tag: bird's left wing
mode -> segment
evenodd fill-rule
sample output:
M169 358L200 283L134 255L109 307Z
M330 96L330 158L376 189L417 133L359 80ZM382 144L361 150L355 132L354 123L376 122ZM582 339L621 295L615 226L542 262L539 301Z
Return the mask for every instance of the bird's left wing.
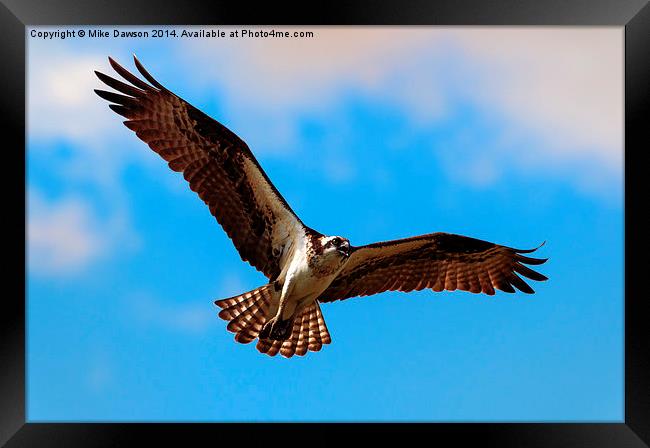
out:
M301 234L305 227L268 178L244 141L228 129L164 87L154 79L134 57L137 69L151 84L146 83L109 58L111 66L128 84L96 71L100 80L122 94L99 90L94 90L98 95L112 103L109 108L128 119L123 123L166 161L172 170L182 172L190 187L204 202L232 240L242 259L248 262L272 280L281 272L281 259L285 246L294 238Z
M457 289L477 293L495 294L495 288L508 292L515 292L513 286L526 293L535 292L517 274L539 281L548 280L545 276L525 266L525 264L540 265L547 259L532 258L520 254L532 252L537 249L523 250L515 249L464 236L444 233L435 233L411 238L384 242L354 248L348 262L331 284L321 295L318 300L322 302L329 302L357 296L366 296L392 290L408 292L427 288L437 291Z

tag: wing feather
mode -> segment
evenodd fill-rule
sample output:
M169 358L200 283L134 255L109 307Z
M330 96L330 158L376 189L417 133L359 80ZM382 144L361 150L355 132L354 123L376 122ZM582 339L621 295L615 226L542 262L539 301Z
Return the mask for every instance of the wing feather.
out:
M427 288L437 291L448 290L460 290L491 295L495 294L495 289L510 293L515 292L515 288L530 295L534 290L518 275L536 281L544 281L548 278L524 265L540 265L547 260L520 255L524 253L530 253L538 249L517 249L463 236L444 233L434 233L416 237L373 244L355 248L344 268L319 298L319 302L328 302L358 296L366 296L390 290L396 290L405 292Z
M284 248L306 228L268 178L244 141L228 129L167 89L154 79L134 56L135 66L148 84L109 57L110 66L127 82L121 81L99 72L95 72L101 81L118 92L94 90L100 97L110 102L109 108L128 119L123 123L161 157L165 160L173 171L181 172L191 188L204 202L232 240L242 259L273 279L280 273Z

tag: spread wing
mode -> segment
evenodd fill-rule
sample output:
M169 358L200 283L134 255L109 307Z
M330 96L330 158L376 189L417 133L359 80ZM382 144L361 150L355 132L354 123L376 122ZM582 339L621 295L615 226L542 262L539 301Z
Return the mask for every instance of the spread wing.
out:
M143 81L109 58L110 65L128 84L96 71L100 80L121 94L95 89L98 95L112 103L109 108L128 119L123 123L167 162L172 170L182 172L190 187L204 202L232 240L242 259L248 262L271 279L275 278L281 270L281 258L284 248L290 240L301 234L305 227L268 178L244 141L228 129L164 87L153 78L134 56L136 68L149 83Z
M411 238L377 243L355 248L344 268L318 299L322 302L326 302L396 290L405 292L427 288L437 291L457 289L477 293L495 294L495 288L512 294L516 288L526 293L535 292L517 274L538 281L548 280L545 276L525 266L543 264L547 259L532 258L520 254L532 252L537 249L525 250L515 249L468 237L444 233L435 233Z

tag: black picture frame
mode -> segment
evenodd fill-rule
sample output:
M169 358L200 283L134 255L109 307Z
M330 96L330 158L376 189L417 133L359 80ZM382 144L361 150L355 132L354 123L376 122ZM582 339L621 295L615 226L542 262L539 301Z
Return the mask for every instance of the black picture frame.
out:
M76 2L72 0L45 1L25 0L2 0L0 5L1 61L3 144L4 187L2 220L7 227L2 240L5 246L3 274L13 288L3 294L0 321L0 446L17 447L130 446L137 443L152 444L155 440L188 445L204 440L222 444L229 434L254 444L250 430L267 440L282 443L338 442L353 434L376 438L421 436L432 444L452 437L454 443L469 443L501 447L647 447L650 442L650 332L646 329L648 313L643 305L649 299L641 292L648 261L640 256L648 246L648 234L643 223L644 195L648 184L640 158L648 149L646 130L650 116L650 7L647 0L507 0L385 1L306 2L301 5L273 2L254 4L217 1L124 0ZM94 424L74 423L48 424L26 422L25 393L25 250L16 235L25 234L25 191L15 185L25 179L25 143L25 124L26 26L82 24L146 25L159 24L392 25L530 25L625 26L625 389L625 417L623 423L502 423L360 424L261 424L231 429L238 424Z

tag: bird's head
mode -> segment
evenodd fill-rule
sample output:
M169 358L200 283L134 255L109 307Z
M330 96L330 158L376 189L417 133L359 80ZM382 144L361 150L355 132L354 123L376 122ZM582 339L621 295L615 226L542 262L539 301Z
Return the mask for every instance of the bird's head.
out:
M348 239L338 236L327 236L323 237L321 242L323 250L323 255L327 256L336 255L344 258L348 258L351 252L351 247Z

